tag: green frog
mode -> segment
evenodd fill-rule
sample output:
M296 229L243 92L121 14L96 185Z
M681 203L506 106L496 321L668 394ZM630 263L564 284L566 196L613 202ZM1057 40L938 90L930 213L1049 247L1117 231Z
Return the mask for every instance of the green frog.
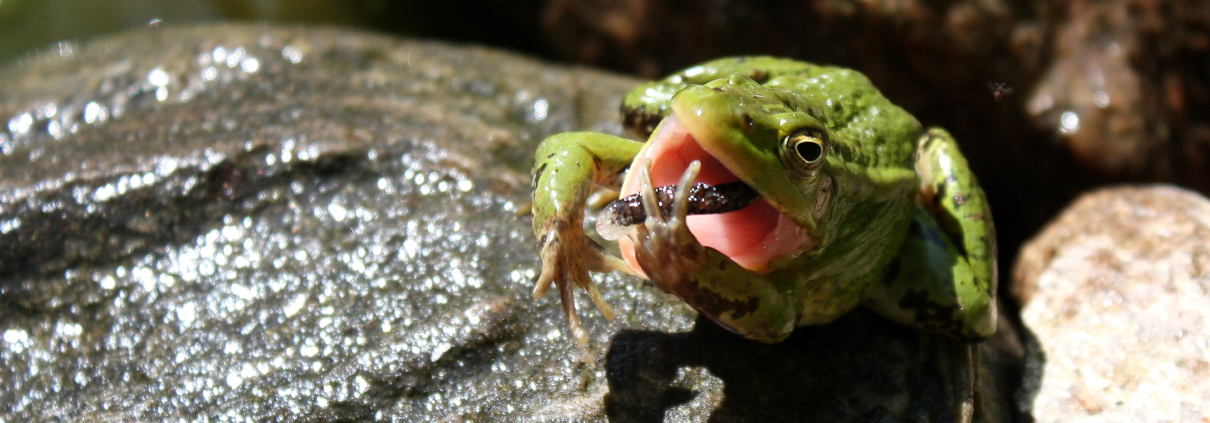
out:
M797 326L826 324L862 304L895 322L969 341L984 340L995 333L997 269L994 226L986 197L952 136L941 128L924 129L914 117L885 98L864 75L856 71L773 57L736 57L709 61L631 90L621 106L627 128L651 139L645 143L601 133L573 132L549 136L538 147L533 175L533 225L543 266L533 294L538 299L555 283L573 336L583 346L588 336L576 314L573 289L580 286L608 319L614 314L588 273L618 271L644 277L725 328L746 338L774 344L786 338ZM613 256L586 233L583 223L591 194L606 187L631 202L614 207L631 220L612 215L599 218L599 232L618 241L621 257ZM697 194L722 186L738 187L750 197L725 204L734 194L721 193L723 207Z

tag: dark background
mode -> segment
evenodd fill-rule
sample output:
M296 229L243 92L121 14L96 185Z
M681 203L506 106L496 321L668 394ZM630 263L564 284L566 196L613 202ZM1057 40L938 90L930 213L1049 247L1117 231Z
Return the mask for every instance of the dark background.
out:
M335 25L366 28L378 31L429 38L473 42L551 57L551 51L543 46L539 14L543 2L533 0L511 1L461 1L457 2L364 0L341 1L333 0L255 0L249 1L217 0L2 0L0 8L0 63L6 63L51 47L60 40L82 41L96 36L147 25L154 20L169 25L222 21L245 21Z

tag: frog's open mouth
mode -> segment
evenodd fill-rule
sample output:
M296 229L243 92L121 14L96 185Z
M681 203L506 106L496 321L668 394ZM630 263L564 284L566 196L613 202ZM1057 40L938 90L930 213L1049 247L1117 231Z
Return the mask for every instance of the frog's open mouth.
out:
M808 237L801 226L779 211L765 198L761 197L699 142L675 116L669 117L636 158L635 163L651 160L650 176L653 185L660 187L677 184L690 163L696 160L701 163L701 170L694 182L714 188L699 188L727 197L727 203L721 206L699 203L699 213L712 213L691 215L686 219L689 230L702 245L719 251L746 269L764 273L772 260L799 250ZM623 257L635 270L641 270L634 257L634 248L628 237L620 237L619 242ZM620 193L624 197L637 193L640 187L636 171L632 171L627 177ZM623 204L622 208L633 207Z

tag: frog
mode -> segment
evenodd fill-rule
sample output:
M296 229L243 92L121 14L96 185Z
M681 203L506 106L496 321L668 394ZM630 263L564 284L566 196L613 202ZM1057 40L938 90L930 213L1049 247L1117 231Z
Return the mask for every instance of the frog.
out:
M619 272L643 277L729 331L755 341L778 344L800 326L827 324L862 305L895 323L971 343L988 339L996 332L997 253L995 231L988 200L952 134L938 127L925 128L915 117L886 98L865 75L851 69L767 56L716 58L633 88L622 100L623 125L646 142L598 132L565 132L545 138L537 148L532 176L532 222L542 264L532 294L538 300L555 284L571 334L582 347L589 338L576 310L574 290L582 288L607 320L615 316L590 273ZM584 224L594 194L604 190L632 202L619 207L634 219L600 216L596 224L603 241L617 241L616 255L591 236ZM717 212L693 199L695 189L735 184L751 192L752 201Z

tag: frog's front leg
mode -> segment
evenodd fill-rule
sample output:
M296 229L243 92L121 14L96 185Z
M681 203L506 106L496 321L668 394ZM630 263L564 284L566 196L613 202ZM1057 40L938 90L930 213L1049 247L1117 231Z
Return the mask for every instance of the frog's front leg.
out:
M639 172L642 201L647 218L628 235L635 246L635 258L646 275L661 289L680 298L702 314L741 336L769 343L780 342L796 328L796 302L793 297L793 290L779 289L788 285L772 276L749 271L718 251L700 244L686 225L689 193L702 164L694 160L678 182L671 213L666 217L661 210L649 173L650 162L633 171Z
M990 210L983 192L952 137L946 131L934 128L921 138L918 147L917 171L921 178L917 207L907 241L900 256L884 280L867 299L867 306L901 324L941 333L965 340L979 340L989 338L996 331L996 303L997 277L995 233Z
M616 270L634 274L621 259L611 256L598 244L587 236L583 229L584 210L589 196L597 185L616 186L618 177L628 166L641 149L642 143L601 133L578 132L560 134L544 139L537 151L532 183L533 215L533 229L539 241L542 269L533 293L535 298L542 297L553 282L559 289L564 311L573 335L581 345L587 344L587 334L581 324L575 309L572 283L584 289L605 317L612 320L614 314L587 272L607 272Z

